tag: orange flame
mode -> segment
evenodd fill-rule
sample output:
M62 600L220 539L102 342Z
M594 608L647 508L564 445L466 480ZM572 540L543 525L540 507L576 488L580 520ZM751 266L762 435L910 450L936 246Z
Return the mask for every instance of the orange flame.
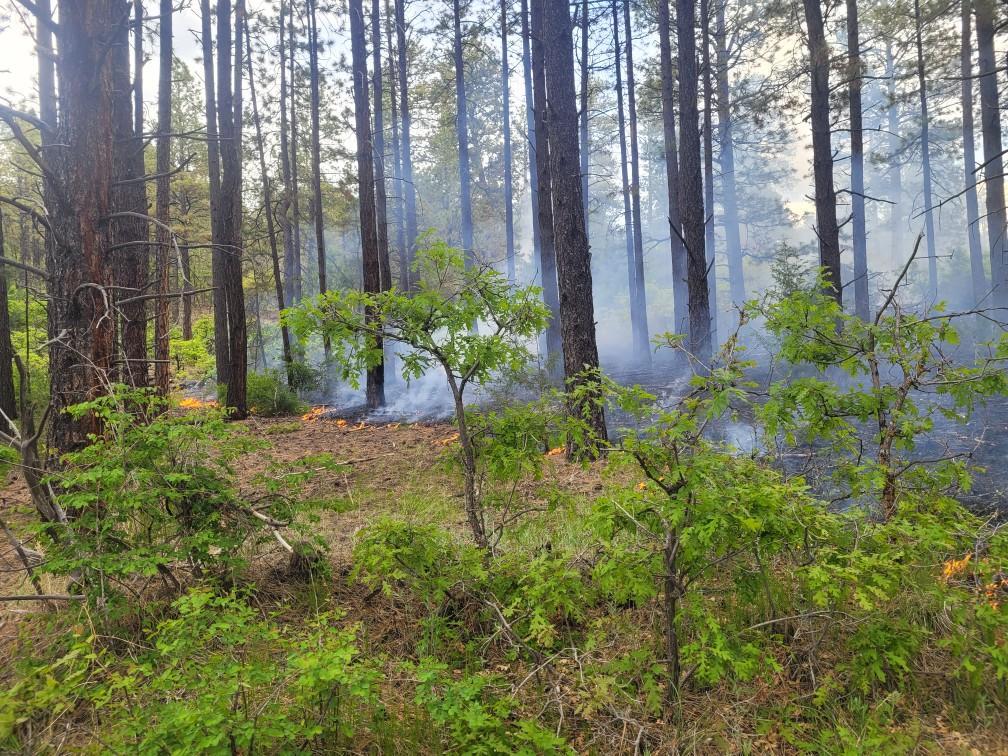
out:
M554 448L550 449L546 454L547 457L553 457L563 455L566 451L566 447L561 446Z
M211 400L205 401L192 397L186 397L179 400L178 405L180 408L187 409L193 409L216 408L218 405L216 401Z
M448 446L450 445L459 439L459 433L455 433L445 438L438 441L443 446Z
M943 570L943 578L948 581L965 571L972 557L972 552L967 552L962 559L952 559L944 563Z
M313 422L322 419L323 416L328 408L324 405L316 406L311 409L300 418L304 421Z

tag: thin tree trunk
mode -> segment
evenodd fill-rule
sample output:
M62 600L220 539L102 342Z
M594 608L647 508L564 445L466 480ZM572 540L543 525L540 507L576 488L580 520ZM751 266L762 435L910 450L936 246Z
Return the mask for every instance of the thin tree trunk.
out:
M540 232L540 271L544 302L552 315L546 332L547 360L551 374L556 377L561 367L561 360L564 353L555 238L555 229L551 151L550 139L547 129L547 85L546 81L543 0L532 0L531 11L531 63L533 82L533 103L536 171L538 178L538 204L537 213Z
M545 70L548 96L547 105L548 138L550 150L550 174L553 181L554 223L565 375L569 384L591 388L596 378L589 371L597 370L599 365L594 318L591 263L581 191L577 137L577 118L571 20L567 0L546 0L543 9L545 40ZM570 410L587 422L592 433L601 443L606 441L605 419L600 403L577 402ZM569 438L568 453L574 456L591 456L597 452L594 446L578 448ZM537 0L533 4L533 20L536 14Z
M531 40L529 26L528 0L521 0L520 10L521 16L522 56L526 121L526 139L530 181L531 217L533 249L533 257L541 272L542 268L541 229L539 215L539 182L537 162L536 122L533 99L533 80L531 60Z
M971 271L974 304L979 305L987 296L990 285L984 267L982 248L980 236L980 218L975 174L976 166L974 122L973 107L974 107L971 26L971 0L962 0L961 7L961 92L964 176L965 187L967 231L970 255Z
M166 396L170 391L169 354L169 252L172 241L168 228L170 220L170 136L172 128L172 114L173 0L160 0L158 119L158 133L156 149L156 212L159 223L157 230L156 262L157 290L160 299L155 300L155 387L159 393Z
M935 231L932 210L933 197L930 155L929 120L922 38L922 20L919 0L914 0L914 9L917 61L917 69L921 116L920 136L921 142L925 224L927 241L929 280L929 302L933 304L938 300L938 285Z
M468 129L468 110L464 68L463 48L462 41L460 0L452 0L454 40L453 52L455 73L456 97L456 123L459 160L460 241L464 253L466 266L470 267L474 261L474 250Z
M902 140L900 136L900 119L894 55L891 42L887 42L885 50L886 76L888 83L887 129L889 136L889 191L891 200L889 226L890 248L896 251L902 238L900 209L902 196L902 177L900 152L902 148Z
M697 85L698 81L695 36L695 5L687 0L677 0L677 24L680 127L679 154L680 161L679 180L679 197L683 201L680 208L683 230L683 239L687 255L687 279L689 322L689 349L703 365L709 364L711 353L711 321L708 295L702 172Z
M847 16L846 20L848 53L848 90L851 136L851 187L855 313L862 320L868 321L870 308L868 284L866 222L865 215L864 158L862 104L862 86L863 76L860 49L857 0L846 0Z
M293 189L288 119L287 44L287 5L281 0L279 16L279 73L280 159L284 193L283 200L278 211L278 218L282 226L284 238L283 277L284 299L288 304L295 305L296 283L295 249L293 231L292 213Z
M516 278L515 261L513 202L512 154L510 112L510 68L508 58L508 35L507 0L501 0L501 64L504 180L505 224L505 247L507 276L510 282L514 283Z
M674 71L671 52L671 33L669 0L658 0L657 5L663 134L663 142L666 172L666 183L668 198L668 219L670 234L673 286L675 330L680 333L686 333L688 323L687 256L683 242L679 195L680 174L675 126L675 114Z
M732 305L740 306L746 301L746 290L739 222L730 91L728 79L729 65L725 16L726 0L717 0L715 32L719 158L721 173L723 224L725 232L725 252L728 265Z
M268 176L264 144L257 100L250 34L246 17L243 21L245 31L246 53L246 63L249 82L249 88L260 168L265 212L278 311L283 311L285 307L283 281L281 274L280 258L273 215L273 200L271 184ZM295 383L293 372L293 358L289 330L285 323L281 320L280 327L283 359L287 373L288 386L293 388Z
M183 280L182 288L183 292L182 303L182 339L187 340L193 339L192 324L192 294L190 293L193 289L190 253L188 245L182 244L180 247L181 269Z
M8 433L9 429L4 418L13 419L17 418L17 403L14 390L13 371L14 348L11 339L11 331L9 317L8 284L6 276L6 266L0 264L0 413L0 431ZM0 212L0 256L5 256L5 240L3 218L4 213ZM28 387L24 386L21 391L27 391Z
M395 53L392 34L394 21L394 14L390 12L389 0L385 0L385 24L387 39L390 113L392 136L392 152L393 160L392 183L394 188L392 222L396 230L396 256L399 262L399 287L401 291L407 291L409 286L409 272L406 245L404 196L402 177L402 157L399 132L400 126L397 95L397 59Z
M409 288L413 287L411 268L416 249L418 229L417 222L416 191L413 179L411 129L411 113L409 103L408 74L408 62L405 19L404 0L394 0L396 20L399 89L401 125L402 177L405 212L406 258L408 262L405 269L409 277Z
M701 0L700 8L701 16L701 63L703 71L704 102L703 119L704 187L704 211L705 255L707 267L708 306L711 314L710 335L712 347L718 344L717 330L716 263L716 252L714 226L713 136L712 118L713 114L713 87L710 57L710 13L709 0Z
M304 287L302 257L299 171L300 167L298 159L299 150L297 98L295 19L293 9L293 0L291 0L290 13L288 21L288 65L289 82L288 87L290 110L290 144L291 190L290 204L291 220L293 286L289 300L292 306L298 304L303 299Z
M808 33L811 85L811 108L810 117L812 133L816 216L816 232L819 240L820 264L825 270L826 292L842 304L842 292L839 239L839 229L836 214L836 198L833 180L833 159L831 141L829 90L829 60L830 52L825 38L820 0L803 0Z
M384 105L384 95L381 56L381 32L379 0L372 0L372 32L374 127L373 144L375 175L376 222L379 245L379 262L381 291L388 290L392 286L388 233L388 224L387 197L385 179L385 150L383 109Z
M312 211L316 248L316 257L318 272L318 291L321 296L327 292L327 270L322 192L321 148L320 125L320 93L316 0L307 0L307 24L309 59L310 97L310 128L313 200ZM331 344L327 334L323 334L324 370L326 388L331 368Z
M999 307L1008 307L1008 242L1006 238L1006 220L1004 178L1004 167L997 72L995 62L994 35L995 6L992 0L977 0L975 5L981 104L980 113L985 165L984 169L988 236L991 264L991 281L994 304Z
M581 33L580 37L581 47L580 76L580 110L579 117L580 139L580 162L583 200L586 223L586 231L590 242L589 201L590 145L588 124L589 108L589 7L588 0L581 0Z
M227 352L229 361L226 400L236 419L247 416L246 392L247 358L247 332L242 273L241 129L242 117L241 77L243 0L237 0L234 16L234 36L231 29L232 15L230 0L218 0L217 15L218 129L221 141L221 237L224 250L222 284L225 290L227 323Z
M624 35L626 48L628 124L629 129L631 178L630 193L632 210L634 287L631 300L632 320L636 321L637 326L633 333L635 359L642 364L650 365L651 355L647 310L646 286L644 272L642 226L640 191L641 184L634 68L633 55L631 16L629 0L623 0Z
M356 156L357 160L360 226L363 268L363 288L365 292L374 293L381 291L381 278L375 200L374 162L372 153L371 122L368 87L369 80L365 46L365 29L362 0L350 0L349 6L351 37L352 67L355 114ZM384 366L380 364L367 371L366 400L369 408L374 409L384 404ZM380 339L374 346L380 350L382 346ZM365 316L370 320L374 315L369 311Z

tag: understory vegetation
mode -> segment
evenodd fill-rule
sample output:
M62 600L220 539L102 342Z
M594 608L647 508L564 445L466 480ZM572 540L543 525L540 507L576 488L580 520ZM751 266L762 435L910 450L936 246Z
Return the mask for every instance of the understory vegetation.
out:
M455 426L355 426L341 420L227 422L226 411L209 405L182 412L151 393L122 389L72 410L101 418L103 431L50 475L48 485L68 518L35 527L27 561L36 589L57 595L18 621L18 638L8 637L0 707L0 749L11 752L75 750L141 753L414 752L508 753L789 751L832 753L996 750L1004 745L1004 708L1008 700L1008 541L997 520L971 513L956 499L982 471L952 452L918 465L917 446L938 420L963 423L989 399L1002 401L1008 386L999 365L1008 351L1005 340L976 346L976 362L965 367L947 355L958 340L956 315L907 313L890 301L872 322L848 316L816 288L799 287L783 300L747 306L739 330L762 325L786 365L768 387L759 382L737 332L726 339L713 365L671 400L592 375L590 396L547 391L533 402L465 406ZM525 360L504 319L495 339L469 332L470 310L449 308L434 292L382 304L398 318L384 321L387 334L407 334L451 376L491 377L491 369ZM309 312L351 364L367 365L368 335L357 304L330 296ZM517 328L539 327L540 311L519 309L531 292L469 288L493 295L493 312L516 313ZM592 425L565 410L588 403L621 420L612 440L590 439ZM816 477L788 462L796 452L828 443L832 467ZM299 399L272 393L265 382L248 400L274 403L266 415L299 412ZM338 442L339 452L295 445L292 439L310 431ZM754 430L758 442L743 450L726 430L735 422ZM567 459L579 443L601 451L598 461ZM458 327L420 329L437 311ZM387 435L392 452L374 451L378 432ZM419 374L427 364L407 356L403 365ZM450 275L461 260L434 257Z

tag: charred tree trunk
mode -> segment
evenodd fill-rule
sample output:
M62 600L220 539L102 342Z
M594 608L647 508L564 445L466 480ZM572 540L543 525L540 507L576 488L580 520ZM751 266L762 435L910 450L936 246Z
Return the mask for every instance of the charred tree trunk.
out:
M230 0L218 0L217 13L218 129L221 141L221 200L219 204L223 267L222 278L226 301L228 373L226 402L237 419L247 416L246 393L247 359L247 329L242 274L242 256L243 252L241 186L242 178L241 154L242 106L242 20L244 13L244 0L237 0L234 15L234 34L232 38L232 16ZM232 52L235 60L232 69Z
M501 61L502 95L503 152L504 170L505 234L506 269L509 282L514 283L516 278L514 236L513 205L512 155L510 113L510 70L508 56L508 35L507 0L501 0Z
M717 0L715 33L719 160L721 172L723 223L725 234L725 250L728 267L731 299L734 306L740 306L746 301L746 290L740 232L737 194L730 91L728 78L729 64L725 15L726 0Z
M114 211L111 193L114 178L113 65L109 51L109 36L127 22L120 5L107 0L84 3L60 3L58 72L59 78L59 126L53 143L66 145L50 155L56 184L47 193L53 204L48 213L53 229L47 264L50 275L49 323L50 393L53 415L51 433L53 446L59 453L71 450L87 441L87 433L98 431L98 420L92 416L74 418L64 411L70 406L105 393L111 373L114 349L114 321L108 298L113 281L109 220Z
M704 99L703 122L704 188L704 210L705 256L707 267L708 306L711 315L710 336L712 347L718 344L717 332L716 253L714 227L713 135L713 102L713 87L710 57L710 9L708 0L701 0L700 8L701 16L701 58L703 73Z
M687 256L683 242L679 194L680 172L675 127L675 116L674 71L671 52L671 33L669 0L658 0L657 5L663 134L663 139L668 199L668 218L670 234L673 285L675 331L682 333L687 332L688 316L687 273Z
M847 16L846 20L848 53L848 90L851 136L851 189L854 277L855 314L867 322L870 309L868 285L866 222L865 215L864 158L862 104L862 67L860 48L857 0L846 0Z
M418 231L415 186L413 180L411 131L411 113L409 103L408 74L408 61L404 4L406 0L394 0L396 19L399 91L401 127L402 171L402 180L405 212L406 272L409 277L409 286L412 287L411 268L416 249Z
M381 56L381 33L379 0L372 0L372 33L374 125L373 144L375 176L376 224L379 246L380 287L383 292L391 287L391 273L389 247L387 197L385 179L385 150L383 109L384 105L384 95Z
M268 176L264 144L257 100L250 34L246 17L243 21L245 31L246 53L246 62L249 84L249 89L262 184L264 207L278 310L283 311L285 307L283 280L281 274L280 255L277 242L273 211L274 206L271 183ZM289 330L285 323L281 320L280 327L283 358L287 372L288 387L295 388L295 383L292 366L293 360Z
M833 159L831 141L829 89L829 48L825 38L820 0L803 0L808 36L808 44L810 57L811 101L810 117L812 133L816 216L817 233L820 253L820 264L824 271L827 291L838 303L842 303L839 230L836 214L836 198L833 180Z
M588 0L581 0L580 11L581 33L580 37L581 47L580 74L580 110L579 117L580 139L580 162L583 200L586 223L586 234L591 235L588 227L589 207L590 146L588 121L589 95L589 5Z
M368 88L368 77L365 43L365 29L362 0L350 0L349 4L356 143L359 201L360 232L362 248L363 272L363 288L365 292L375 293L381 291L381 276L375 200L375 189L373 149L371 135L371 119ZM380 364L367 371L366 399L368 407L374 409L384 404L384 366ZM380 350L382 346L380 339L375 346ZM373 313L367 312L369 320L373 317Z
M971 0L962 0L961 9L961 93L964 173L967 229L969 247L974 304L979 305L987 296L989 289L989 282L984 267L982 248L980 237L980 218L975 171L977 167L975 152L973 78L971 28Z
M474 261L474 251L468 128L468 112L461 27L461 15L460 0L452 0L453 16L453 55L454 61L457 111L456 122L459 161L460 241L465 257L465 266L470 267Z
M929 297L931 304L938 300L938 285L935 231L932 210L933 197L930 155L929 118L922 39L922 20L919 0L914 0L915 31L917 56L917 71L921 117L920 129L925 223L927 240L929 281Z
M680 163L678 196L682 201L680 208L683 230L683 241L686 249L689 326L689 349L703 365L709 364L711 353L711 321L708 295L702 172L697 83L698 84L695 36L695 5L687 0L677 0L677 23L680 129L679 152Z
M538 178L538 204L537 213L540 232L540 271L544 302L552 315L546 333L547 358L551 374L556 377L561 367L561 361L564 350L562 331L561 301L558 286L552 169L550 136L547 130L547 95L544 17L543 0L531 0L531 63L533 83L533 103L536 171Z
M641 185L634 66L633 59L632 31L630 5L629 0L623 0L623 14L626 52L628 124L629 130L631 179L630 192L632 215L633 243L634 289L631 302L632 320L637 323L633 334L635 359L643 364L649 365L651 360L643 254L642 221L640 190Z
M6 433L11 430L3 418L12 419L17 418L17 404L13 379L13 365L14 355L9 318L8 283L6 276L6 266L0 264L0 414L0 431ZM0 257L6 257L3 213L0 211ZM22 391L27 391L27 387L22 387Z
M589 371L597 370L599 364L594 319L591 262L581 190L577 136L577 115L574 76L572 25L567 0L545 0L543 9L545 41L545 69L548 97L546 105L551 176L553 183L554 223L565 375L569 384L591 386L595 379ZM602 443L607 439L605 420L600 403L580 402L570 410L587 422L593 435ZM596 446L578 448L569 439L568 454L574 456L590 456L596 453ZM537 0L533 5L533 19L536 11Z
M172 114L173 0L160 0L158 119L158 133L156 147L156 215L159 223L157 228L155 264L158 298L155 302L154 354L155 358L155 387L159 393L166 396L170 391L169 337L169 250L172 243L171 235L168 231L170 220L170 135L172 128Z
M1006 218L1004 180L1004 167L997 72L994 45L995 3L991 0L977 0L975 5L981 104L981 125L984 153L984 171L988 236L991 264L991 281L994 303L998 307L1008 307L1008 241L1006 237Z

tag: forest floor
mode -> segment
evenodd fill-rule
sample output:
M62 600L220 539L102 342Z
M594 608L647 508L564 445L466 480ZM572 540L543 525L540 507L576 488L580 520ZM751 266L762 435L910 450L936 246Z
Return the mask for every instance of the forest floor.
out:
M461 487L449 460L457 433L449 423L410 423L368 424L352 420L304 418L269 419L253 418L244 423L252 437L270 442L268 448L246 453L233 464L240 491L249 498L257 492L256 476L270 473L271 465L328 453L341 465L317 469L302 495L342 499L340 511L324 512L317 531L329 545L332 581L321 592L289 578L286 553L274 544L257 554L250 576L263 611L295 622L322 608L337 608L362 629L358 635L365 654L385 659L388 684L382 695L385 706L410 708L408 686L395 686L402 662L415 660L423 629L422 607L387 596L348 579L352 566L352 550L358 531L387 515L419 524L436 524L465 535ZM688 692L666 719L644 719L630 708L592 711L591 705L564 703L565 694L576 687L581 661L575 649L572 660L559 653L545 689L533 664L488 644L485 662L511 683L523 711L535 716L552 709L574 747L580 753L794 753L785 732L800 710L810 705L802 682L783 673L733 690L731 685ZM957 722L954 704L936 710L933 695L919 697L932 703L918 708L910 694L890 726L913 732L916 741L909 752L969 754L1008 753L1008 729L1001 713L993 712L982 724ZM26 646L44 645L47 625L34 603L0 603L0 670L9 668ZM560 455L545 459L544 480L575 502L589 502L604 489L601 464L586 466L569 463ZM608 647L585 652L607 660L619 660L657 620L654 607L625 609L618 623L627 643L616 633ZM0 492L0 515L15 532L22 532L31 515L23 483L12 475ZM0 544L0 595L32 593L15 552L5 543ZM559 523L554 531L527 534L545 543L563 542L577 553L578 532ZM425 735L402 733L403 741L394 752L414 753ZM356 752L389 752L362 732ZM520 494L534 501L543 488L531 480ZM62 586L45 584L45 589L62 593ZM56 611L74 613L75 609L62 606Z

